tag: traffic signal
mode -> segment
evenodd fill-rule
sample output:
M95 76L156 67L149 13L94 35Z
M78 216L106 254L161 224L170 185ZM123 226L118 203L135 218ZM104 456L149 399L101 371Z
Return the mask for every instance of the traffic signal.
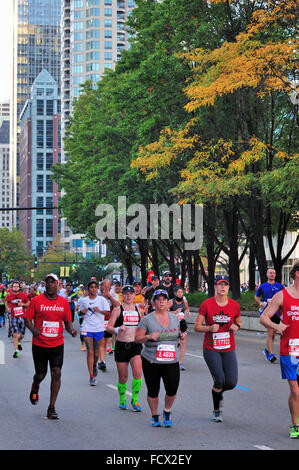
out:
M36 256L34 260L34 265L37 266L38 264L38 260Z

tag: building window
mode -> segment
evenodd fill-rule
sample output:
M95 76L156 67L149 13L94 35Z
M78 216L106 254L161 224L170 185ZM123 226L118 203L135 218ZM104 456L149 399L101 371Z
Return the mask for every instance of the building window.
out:
M112 16L112 9L108 8L105 8L104 11L105 16Z
M93 71L99 71L100 69L100 64L98 63L91 63L86 65L86 72Z
M105 41L104 45L105 49L112 49L112 41Z
M36 236L39 237L43 237L44 233L43 224L43 219L37 219L36 222ZM41 246L42 252L43 250Z
M36 188L37 192L43 192L44 190L44 182L43 175L37 175L36 180Z
M53 193L53 183L52 179L50 175L46 175L46 192L49 193Z
M107 38L112 38L112 30L105 30L104 33L104 37Z
M112 52L104 52L104 59L107 60L112 60Z
M43 153L37 153L36 162L36 166L37 170L43 170L44 168L44 160Z
M53 148L53 121L51 120L47 120L46 123L46 147L49 148Z
M101 26L100 25L100 20L98 19L91 19L86 21L86 28L97 27Z
M52 218L50 219L46 219L46 237L53 237L53 220Z
M36 206L39 207L43 207L43 197L37 197L36 200ZM37 209L36 214L39 215L43 215L43 210L41 209Z
M87 31L86 34L86 38L87 40L95 38L99 38L100 36L100 31L98 30L90 30L92 31Z
M86 61L91 61L91 60L95 61L100 59L100 55L98 51L94 51L96 52L91 52L86 54Z
M50 170L52 165L53 165L53 154L51 153L47 153L46 156L46 170Z
M40 100L38 99L36 103L37 103L36 106L37 115L43 115L44 113L44 100Z
M46 103L46 112L47 116L52 116L54 113L54 101L52 100L47 100Z
M37 141L36 142L38 148L43 148L44 146L44 121L42 120L37 120L36 137Z

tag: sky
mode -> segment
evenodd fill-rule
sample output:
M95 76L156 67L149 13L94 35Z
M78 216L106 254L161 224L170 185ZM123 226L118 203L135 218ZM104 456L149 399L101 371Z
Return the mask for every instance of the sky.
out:
M0 77L0 101L11 99L12 89L12 41L13 19L12 15L13 7L13 0L0 0L0 66L1 70Z

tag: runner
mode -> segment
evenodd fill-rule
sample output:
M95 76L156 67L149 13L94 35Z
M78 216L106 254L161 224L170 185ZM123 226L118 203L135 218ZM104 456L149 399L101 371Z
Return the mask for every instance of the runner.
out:
M180 322L182 321L186 322L185 313L187 314L188 318L190 318L190 313L188 304L187 300L184 296L184 292L182 286L174 286L174 293L175 297L169 301L169 307L172 312L176 314ZM186 348L187 332L186 333L180 343L180 356L179 360L180 364L180 369L185 371L184 362ZM187 331L187 323L186 323L185 327Z
M78 296L76 292L72 289L72 285L69 283L66 284L66 289L65 293L66 297L69 302L72 316L72 322L74 322L75 311L76 307L75 303L78 298Z
M82 312L81 307L82 300L88 296L88 288L83 286L82 291L83 293L79 298L76 303L76 313L78 321L81 327L84 317L84 313ZM86 347L85 345L84 338L80 333L81 347L81 351L86 351Z
M169 299L173 299L174 297L174 286L172 280L172 275L170 271L164 271L162 275L162 283L160 287L165 290L167 291Z
M73 328L71 320L71 313L68 301L57 294L58 284L58 279L56 275L51 273L46 276L45 281L46 292L33 298L25 314L25 322L27 327L32 333L32 351L35 370L30 395L30 401L33 405L37 405L39 398L38 392L40 384L47 375L48 362L49 362L51 375L50 396L50 400L46 418L50 419L58 419L59 417L55 410L55 406L61 383L61 371L63 363L64 349L63 326L74 338L78 332Z
M2 326L2 322L4 327L5 325L5 315L6 309L5 304L5 300L8 294L7 293L4 285L0 285L0 329Z
M292 424L290 428L290 438L295 438L299 439L299 428L298 424L299 410L299 386L298 382L299 350L299 261L296 261L293 266L290 272L290 278L294 281L291 286L282 290L275 294L271 301L262 314L260 318L260 323L266 327L271 328L281 334L280 345L280 363L282 379L288 380L290 392L288 402ZM272 321L273 315L274 317L279 309L282 323L278 324Z
M141 412L141 407L138 402L138 398L142 383L142 367L140 354L142 349L141 345L135 343L135 333L139 322L143 315L134 304L135 289L132 286L128 285L122 289L123 299L123 303L119 306L113 309L107 328L108 333L116 334L117 338L115 348L115 358L118 374L118 379L117 386L120 399L119 409L127 409L126 395L128 375L128 364L130 363L133 377L131 386L132 392L132 397L131 404L134 411Z
M12 291L8 295L5 300L5 305L6 309L10 314L10 325L13 337L13 341L14 351L13 358L19 358L19 351L22 351L21 341L24 337L25 331L24 313L25 313L24 307L28 306L30 302L26 294L20 291L20 284L18 281L14 281L12 285Z
M142 288L141 283L142 282L137 281L133 282L133 287L135 292L134 301L133 301L136 306L141 314L144 315L145 311L145 303L144 296L142 292Z
M255 298L260 307L260 316L263 311L271 301L273 296L285 287L281 284L275 281L276 275L276 271L272 268L268 268L266 275L268 279L266 283L261 284L256 293ZM274 339L276 331L271 328L267 328L267 338L266 347L263 352L265 356L266 360L272 363L276 361L276 357L273 353L273 347ZM281 322L277 311L276 313L272 318L272 322L279 324Z
M215 281L215 296L204 301L200 306L194 328L195 332L204 332L203 355L214 381L212 391L212 395L214 407L212 420L216 422L223 422L222 408L223 400L223 392L229 390L234 389L237 384L238 376L238 369L235 346L234 332L239 330L241 326L241 320L240 307L238 303L228 297L229 285L229 280L227 276L217 275Z
M151 286L150 286L146 289L144 299L145 297L145 313L151 313L154 309L151 303L152 297L154 293L154 292L159 286L160 281L158 276L154 275L152 275L151 278Z
M111 283L107 280L103 280L100 285L100 296L104 297L108 301L109 307L109 311L106 315L104 320L104 336L101 340L100 345L100 361L98 365L98 369L105 373L107 367L105 361L105 357L107 348L107 344L109 341L109 350L112 349L112 335L105 330L107 326L110 316L111 311L112 312L113 308L120 305L119 299L117 295L111 292Z
M89 383L92 387L96 385L97 365L100 349L100 342L104 335L104 316L110 313L110 306L108 300L103 296L98 296L98 285L96 281L90 281L87 286L88 290L88 296L83 298L80 305L80 308L84 315L84 319L81 326L81 335L84 339L87 351L87 365L90 377Z
M155 309L153 312L143 317L138 326L134 342L144 344L144 347L141 354L143 372L147 388L147 399L152 415L152 427L161 427L158 413L160 384L162 378L165 389L164 409L163 414L165 427L172 427L171 410L176 397L180 379L180 371L178 357L178 338L180 334L179 323L177 316L168 312L168 293L163 289L159 289L155 291L152 302Z

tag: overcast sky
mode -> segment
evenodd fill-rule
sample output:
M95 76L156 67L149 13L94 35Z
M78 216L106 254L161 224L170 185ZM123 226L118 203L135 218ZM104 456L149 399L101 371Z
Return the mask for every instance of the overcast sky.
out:
M0 100L3 101L11 98L12 88L11 90L12 82L12 29L13 24L12 13L12 8L13 0L0 0L0 66L1 70L0 77Z

